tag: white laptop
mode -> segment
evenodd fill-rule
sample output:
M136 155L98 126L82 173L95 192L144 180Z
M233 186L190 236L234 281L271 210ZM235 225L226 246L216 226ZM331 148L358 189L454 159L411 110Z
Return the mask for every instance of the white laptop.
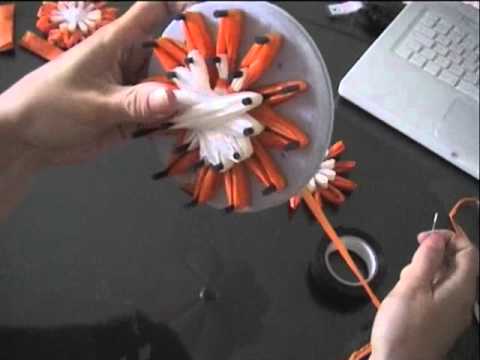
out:
M475 7L458 2L413 2L408 4L384 32L371 46L342 80L339 87L339 94L419 143L479 180L479 11Z

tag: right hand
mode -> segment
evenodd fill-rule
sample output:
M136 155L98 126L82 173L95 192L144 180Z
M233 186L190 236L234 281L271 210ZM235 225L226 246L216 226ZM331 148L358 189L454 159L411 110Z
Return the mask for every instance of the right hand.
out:
M478 251L465 234L455 234L447 230L438 231L419 234L418 239L420 245L409 265L402 271L399 282L383 302L377 314L372 331L372 354L370 360L438 360L444 358L457 339L472 321L472 311L475 300L479 262Z

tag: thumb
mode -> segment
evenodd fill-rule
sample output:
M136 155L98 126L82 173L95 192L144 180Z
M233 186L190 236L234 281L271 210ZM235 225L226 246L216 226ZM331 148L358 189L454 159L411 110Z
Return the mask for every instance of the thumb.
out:
M441 268L443 264L448 236L441 232L431 232L428 236L422 239L421 243L414 255L411 263L408 267L408 273L402 279L407 287L419 288L420 287L431 287L437 273Z
M121 88L115 97L115 106L121 111L121 115L117 122L124 123L142 123L157 122L173 114L176 104L176 98L173 92L155 83L143 83L134 86Z

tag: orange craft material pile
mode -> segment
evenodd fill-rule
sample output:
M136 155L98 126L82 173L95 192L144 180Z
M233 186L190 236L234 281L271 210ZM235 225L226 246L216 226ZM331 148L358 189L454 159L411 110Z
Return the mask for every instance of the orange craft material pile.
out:
M244 13L239 10L216 10L213 15L218 19L218 34L214 44L202 14L197 12L186 12L174 18L182 25L185 43L165 36L143 45L154 47L154 54L167 76L154 76L144 80L157 82L174 91L180 103L190 104L182 113L157 129L142 129L134 135L141 136L157 131L162 134L175 136L176 142L167 167L154 175L153 179L190 174L193 180L182 187L193 199L188 205L193 206L210 202L223 187L226 202L225 212L248 210L252 202L250 184L250 177L261 184L264 196L284 190L287 185L287 180L271 155L270 151L300 151L309 145L309 138L298 126L293 119L288 119L276 110L276 106L307 90L307 83L301 80L292 80L255 88L256 83L271 66L282 48L283 38L278 32L257 36L249 51L238 62L240 41L243 33Z
M92 34L98 29L116 19L117 15L117 9L113 7L107 7L105 2L97 1L65 1L53 2L45 1L39 9L37 15L38 19L36 25L37 29L42 32L46 36L49 43L60 48L65 50L72 47Z
M5 5L0 5L0 52L4 52L13 49L14 45L14 20L15 4L7 4Z
M32 32L28 31L23 35L20 42L20 46L45 60L49 61L53 60L65 51L79 43L91 35L101 27L111 22L117 18L117 9L113 7L107 7L106 2L86 1L60 1L56 2L44 1L37 12L38 19L36 23L36 27L43 35L43 37ZM0 8L0 52L13 48L13 5L2 5Z

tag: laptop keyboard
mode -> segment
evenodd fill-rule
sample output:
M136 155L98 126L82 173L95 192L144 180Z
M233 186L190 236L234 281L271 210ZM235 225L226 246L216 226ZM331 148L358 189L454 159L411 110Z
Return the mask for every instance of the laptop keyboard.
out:
M461 23L452 23L442 16L428 10L395 49L396 54L457 90L479 101L479 41L478 30Z

